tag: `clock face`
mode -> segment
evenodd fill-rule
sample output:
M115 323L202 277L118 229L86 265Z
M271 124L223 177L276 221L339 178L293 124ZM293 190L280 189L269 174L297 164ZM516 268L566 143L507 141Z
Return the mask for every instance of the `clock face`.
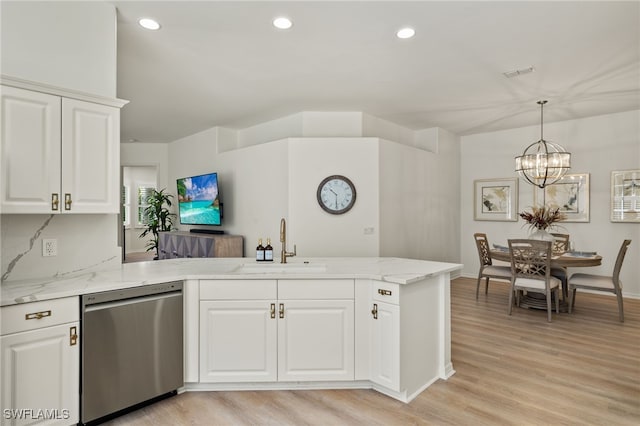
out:
M346 177L339 175L333 175L324 179L319 185L317 191L317 200L321 207L327 212L333 214L342 214L350 210L354 205L356 197L356 189L352 182Z

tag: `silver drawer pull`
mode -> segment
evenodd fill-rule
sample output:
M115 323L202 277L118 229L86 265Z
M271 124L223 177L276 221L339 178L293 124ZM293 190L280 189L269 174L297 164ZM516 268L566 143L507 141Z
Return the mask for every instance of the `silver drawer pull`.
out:
M27 320L36 319L40 319L42 318L51 316L51 310L46 310L48 311L43 311L39 312L29 313L25 315L25 319Z
M391 296L392 294L392 292L390 290L378 289L378 294L387 296Z

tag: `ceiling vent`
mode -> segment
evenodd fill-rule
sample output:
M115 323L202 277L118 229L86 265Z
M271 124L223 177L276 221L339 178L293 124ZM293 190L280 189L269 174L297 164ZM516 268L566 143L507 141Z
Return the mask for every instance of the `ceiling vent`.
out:
M511 78L526 74L532 73L535 69L532 65L530 67L522 69L509 71L503 73L507 78Z

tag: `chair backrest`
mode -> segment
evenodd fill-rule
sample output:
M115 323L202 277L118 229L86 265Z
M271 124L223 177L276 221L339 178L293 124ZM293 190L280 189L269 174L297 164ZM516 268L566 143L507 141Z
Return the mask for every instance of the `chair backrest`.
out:
M542 280L546 281L547 285L550 277L550 266L552 251L552 242L548 241L525 239L508 239L510 253L512 274L516 279L520 277L525 278Z
M482 233L474 233L474 239L476 243L478 253L481 267L488 265L492 265L492 262L489 250L490 250L488 240L486 234Z
M570 234L552 233L551 234L554 238L553 242L552 251L553 254L561 254L567 252L569 249L569 240Z
M612 279L617 292L621 286L619 280L619 276L623 261L627 251L628 247L632 241L627 239L628 240L624 240L619 251L614 268Z

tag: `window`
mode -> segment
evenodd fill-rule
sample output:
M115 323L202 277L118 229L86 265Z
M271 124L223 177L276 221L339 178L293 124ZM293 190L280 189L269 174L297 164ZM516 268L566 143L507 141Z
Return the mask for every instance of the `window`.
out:
M121 194L122 216L122 222L125 227L130 227L130 214L131 210L130 187L127 185L123 185L121 189Z
M138 212L137 217L137 227L146 227L147 223L147 219L145 216L144 211L149 205L148 198L156 188L152 185L148 184L139 184L137 187L137 208Z

